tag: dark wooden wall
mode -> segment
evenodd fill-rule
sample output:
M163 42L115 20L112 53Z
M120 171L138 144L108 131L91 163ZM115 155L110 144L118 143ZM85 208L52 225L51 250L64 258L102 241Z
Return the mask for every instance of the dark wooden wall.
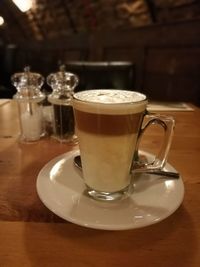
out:
M135 63L136 72L134 84L134 89L146 93L151 99L158 100L191 101L189 102L200 103L200 20L192 20L194 21L181 22L165 25L158 25L145 27L133 30L129 30L121 32L97 32L89 35L87 34L74 35L66 38L44 42L15 44L12 48L7 47L4 56L5 73L10 74L17 71L21 71L26 64L31 65L33 71L41 72L45 77L49 73L58 69L58 64L73 60L88 61L131 61Z
M96 58L106 60L132 60L136 65L136 75L135 88L146 93L153 99L193 101L200 102L200 21L193 21L191 22L185 22L166 25L159 25L136 30L133 32L125 32L113 35L105 34L96 40L96 50L93 49L94 53L93 58Z

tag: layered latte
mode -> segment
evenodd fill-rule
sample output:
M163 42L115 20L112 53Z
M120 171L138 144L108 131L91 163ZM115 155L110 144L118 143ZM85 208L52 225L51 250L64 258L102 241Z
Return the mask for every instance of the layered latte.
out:
M136 92L121 90L101 90L99 89L80 92L75 94L74 97L73 103L76 125L76 132L78 136L82 162L83 172L85 182L88 187L100 192L114 192L125 189L130 183L130 170L137 140L138 134L143 118L147 102L145 95Z

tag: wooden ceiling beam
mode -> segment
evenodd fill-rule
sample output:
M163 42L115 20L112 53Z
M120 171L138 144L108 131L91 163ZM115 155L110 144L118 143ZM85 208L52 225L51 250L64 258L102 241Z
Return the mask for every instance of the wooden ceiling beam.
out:
M8 0L1 0L2 10L5 10L5 21L8 27L8 34L13 35L20 35L17 37L19 37L24 40L25 40L30 37L28 33L27 35L27 31L25 27L27 20L26 16L19 10L11 0L7 1Z
M149 13L153 23L156 23L157 22L156 9L155 5L153 0L145 0L146 3L148 7Z
M69 8L65 0L61 0L64 8L65 10L65 12L69 22L69 24L71 28L74 33L77 33L76 23L74 21L71 15L70 9Z

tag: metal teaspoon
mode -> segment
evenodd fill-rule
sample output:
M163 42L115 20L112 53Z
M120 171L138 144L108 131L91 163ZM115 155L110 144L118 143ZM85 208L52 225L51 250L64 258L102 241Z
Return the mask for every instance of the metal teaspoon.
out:
M134 170L135 173L145 173L157 175L164 176L168 178L170 177L171 178L178 179L180 176L181 175L177 172L173 172L161 170ZM80 155L74 157L74 164L78 169L82 171L82 166L81 159Z

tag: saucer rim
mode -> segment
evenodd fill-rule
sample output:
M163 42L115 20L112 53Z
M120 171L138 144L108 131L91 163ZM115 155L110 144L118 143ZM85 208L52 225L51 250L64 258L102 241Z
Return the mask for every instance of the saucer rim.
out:
M90 224L87 223L82 221L78 221L75 219L69 216L65 216L64 217L63 212L59 212L55 207L52 207L52 205L48 199L46 198L42 192L41 184L41 180L44 179L50 180L50 178L46 176L44 178L43 173L57 162L62 159L70 160L73 156L80 154L80 151L76 149L62 154L55 157L44 165L43 167L40 171L37 177L36 186L36 190L39 197L43 204L52 212L64 220L83 227L100 230L112 230L116 231L136 229L146 227L151 225L156 224L164 220L170 216L179 208L183 201L185 192L184 184L181 175L180 175L179 179L175 180L179 183L179 186L182 192L180 194L176 204L173 209L170 209L170 210L166 215L151 222L147 222L139 225L127 224L129 223L119 226L120 225L98 224L94 224L90 223ZM166 170L175 171L177 170L171 165L167 161L166 166ZM138 151L142 154L148 157L154 157L154 155L148 152L142 151ZM129 197L132 198L133 195ZM99 201L97 201L101 203L103 202ZM69 176L73 176L73 174ZM78 194L81 195L81 193Z

